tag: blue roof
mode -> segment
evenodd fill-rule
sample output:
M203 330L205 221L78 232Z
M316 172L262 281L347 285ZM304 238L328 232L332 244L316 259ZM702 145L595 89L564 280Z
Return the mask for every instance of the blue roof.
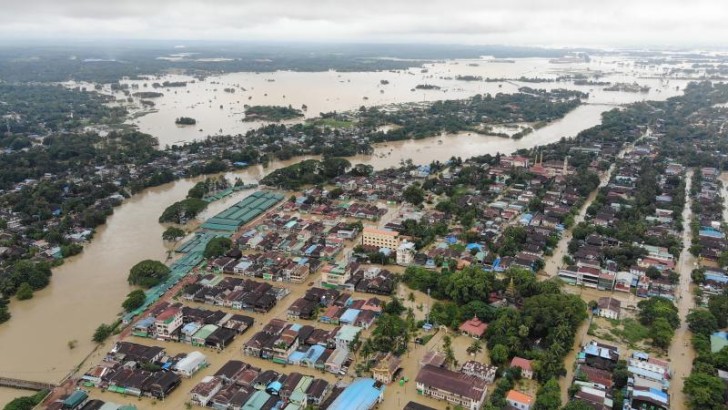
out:
M301 360L305 357L305 353L300 351L294 351L294 352L290 354L288 358L288 362L292 364L299 364Z
M155 319L152 317L146 317L146 318L139 320L134 327L135 328L147 328L155 324Z
M297 332L301 329L302 325L295 323L290 326L290 329Z
M475 249L482 250L482 245L481 245L477 243L470 243L466 245L466 249L471 250L471 249Z
M305 251L305 252L303 253L308 254L312 252L316 249L318 245L316 244L312 245L310 245Z
M282 383L281 384L278 380L272 382L267 386L267 390L268 389L276 391L280 391L280 390L282 387Z
M354 322L360 313L360 309L347 309L344 313L339 319L340 323L354 323Z
M328 408L328 410L368 410L374 407L379 397L386 386L382 385L380 390L374 387L375 380L371 378L361 378L356 380L345 389L334 401Z
M456 236L450 235L445 238L445 241L449 244L453 244L457 243L458 240Z

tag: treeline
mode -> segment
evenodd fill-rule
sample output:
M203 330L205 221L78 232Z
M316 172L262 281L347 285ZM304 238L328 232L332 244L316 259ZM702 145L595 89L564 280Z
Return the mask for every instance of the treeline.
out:
M587 95L576 91L558 90L546 91L523 88L516 94L476 95L468 99L437 101L427 106L406 106L394 111L384 111L375 107L367 108L362 107L359 112L359 117L362 127L373 130L382 125L393 124L399 127L388 131L373 131L368 138L373 142L378 142L431 137L444 133L455 133L463 131L479 132L481 124L491 124L525 122L548 122L562 117L582 103L581 99Z
M692 343L696 353L696 357L693 362L691 374L684 381L683 392L688 396L688 403L691 409L725 410L725 396L727 388L723 380L718 375L718 371L728 371L728 347L724 347L715 353L711 348L711 335L718 330L728 326L728 294L724 293L711 296L708 302L707 309L699 308L691 310L687 317L688 326L693 334Z
M307 160L276 170L269 174L260 181L262 184L279 188L291 190L297 189L305 185L313 185L325 183L332 178L342 175L351 167L351 163L347 160L342 158L325 158L322 160Z
M105 104L112 98L96 93L70 89L59 85L17 84L0 83L0 118L3 118L3 132L0 138L0 147L10 148L15 150L31 146L31 140L27 137L32 134L43 136L50 132L65 130L72 130L86 124L102 124L119 123L123 121L126 114L125 109L118 107L111 107Z
M282 106L246 106L244 111L245 115L244 121L271 121L275 122L302 117L304 116L303 111L296 109L289 105L288 107Z

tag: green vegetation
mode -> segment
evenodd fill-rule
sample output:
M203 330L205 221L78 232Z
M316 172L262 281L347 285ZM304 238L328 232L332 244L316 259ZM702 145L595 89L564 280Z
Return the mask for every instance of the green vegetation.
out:
M232 242L229 238L221 237L217 237L209 241L206 246L204 252L204 257L209 259L223 255L230 250L232 246Z
M648 327L653 346L664 349L668 348L672 339L675 330L679 327L680 323L677 307L669 299L662 297L653 297L649 299L641 301L637 304L640 310L638 316L641 324Z
M92 340L97 343L102 343L112 334L113 330L112 326L103 323L98 326L93 335Z
M651 334L650 332L650 328L631 318L626 318L621 321L622 329L616 328L611 329L610 332L623 340L631 346L640 341L649 338Z
M563 359L572 344L576 329L587 316L586 305L578 296L561 294L561 282L557 280L538 281L532 272L521 269L510 269L506 271L503 279L498 279L495 274L472 265L460 271L452 272L445 270L438 272L416 267L407 268L402 279L411 288L424 291L428 290L435 299L446 299L433 305L430 314L431 321L435 324L440 324L455 328L474 315L489 323L486 338L493 363L505 363L510 358L517 355L533 359L538 363L536 373L539 380L544 381L564 374ZM485 303L490 292L504 292L510 300L523 302L521 309L505 308L494 308Z
M325 158L321 161L315 160L307 160L276 170L269 174L261 180L261 184L272 186L285 189L294 190L306 185L312 185L325 183L330 179L345 174L352 164L347 160L342 158Z
M145 260L138 263L131 268L128 278L129 285L136 285L145 288L150 288L162 282L168 278L170 270L166 265L161 262L153 260Z
M31 290L38 290L47 286L50 280L51 272L51 266L46 262L33 262L29 260L20 260L10 267L6 273L0 277L0 294L8 297L16 294L22 284L27 284Z
M143 290L138 289L134 290L128 294L122 305L125 311L129 312L134 310L142 306L146 300L146 296Z
M562 404L561 399L561 391L557 379L551 378L539 388L534 405L534 410L559 410Z
M123 108L113 108L104 104L113 98L93 92L74 90L58 85L20 84L0 83L0 95L3 102L0 106L0 118L3 118L3 132L0 136L0 147L17 150L31 146L31 139L27 136L34 134L45 136L51 132L74 129L87 124L109 124L122 122L126 113Z
M47 396L49 392L47 390L43 390L36 393L31 396L27 396L19 397L14 399L3 407L3 410L32 410L43 401L43 399Z
M20 300L24 300L31 299L33 296L33 289L27 282L23 282L18 288L16 295L19 301Z
M243 121L266 121L277 122L302 117L304 116L303 111L296 109L289 105L288 107L280 106L245 106L245 116Z
M171 227L166 228L162 235L162 239L169 242L176 241L182 238L186 235L185 231L179 228L173 226L169 226Z
M725 384L718 375L718 370L728 371L728 346L717 352L712 352L711 347L710 335L720 328L719 322L726 317L719 318L715 313L723 313L718 309L708 309L698 308L693 310L688 314L687 319L689 328L693 333L692 343L696 353L696 357L693 362L692 373L685 380L683 391L688 396L688 404L691 409L725 410L725 404L724 399L726 392ZM714 302L714 306L723 304L726 294L712 295L708 304L715 298L718 302Z
M196 120L190 117L186 117L182 116L184 117L179 117L175 119L175 124L180 125L194 125L196 124Z
M176 202L165 209L159 220L160 223L168 222L182 224L191 219L193 219L208 206L208 202L194 198L189 198Z

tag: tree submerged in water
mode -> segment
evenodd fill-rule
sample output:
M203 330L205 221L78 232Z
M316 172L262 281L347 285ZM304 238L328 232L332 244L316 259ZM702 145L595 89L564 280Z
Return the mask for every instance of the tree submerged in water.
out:
M196 120L190 117L186 117L182 116L184 117L179 117L175 120L175 124L180 125L194 125L196 124Z

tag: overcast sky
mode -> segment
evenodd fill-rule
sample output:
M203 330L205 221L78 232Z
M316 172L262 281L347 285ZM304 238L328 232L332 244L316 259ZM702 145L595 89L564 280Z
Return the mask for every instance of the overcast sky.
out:
M0 38L11 39L103 38L184 40L189 39L360 42L397 42L577 46L723 46L728 39L728 0L0 0Z

